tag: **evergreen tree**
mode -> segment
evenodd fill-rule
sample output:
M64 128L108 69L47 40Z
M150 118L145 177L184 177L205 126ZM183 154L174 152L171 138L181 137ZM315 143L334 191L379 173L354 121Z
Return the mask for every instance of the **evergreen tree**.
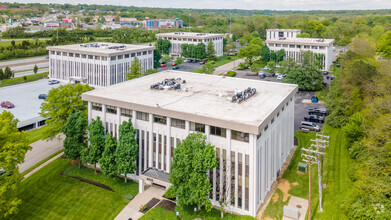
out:
M34 74L36 74L38 71L38 67L35 63L35 65L33 69Z
M156 69L160 67L160 61L161 57L162 57L160 52L159 51L155 49L154 52L154 68Z
M12 77L12 72L10 68L10 67L7 66L4 71L4 75L3 73L4 77L4 79L8 79Z
M269 62L270 58L270 49L267 47L269 46L263 45L261 51L261 61L265 64Z
M0 80L6 79L5 78L4 73L2 68L0 68Z
M115 154L117 146L117 142L115 137L113 137L109 134L107 134L105 141L105 145L104 150L102 156L99 161L99 162L102 174L111 178L115 177L117 174L116 159Z
M206 59L209 60L214 60L216 59L214 45L212 41L209 41L207 50L206 55Z
M141 63L137 57L134 57L134 59L131 64L131 67L129 69L130 71L125 74L126 76L126 80L129 80L140 77L142 74L142 68Z
M89 126L87 128L89 136L88 138L89 144L89 145L87 149L86 147L82 153L82 161L94 165L94 170L96 175L96 164L102 156L102 152L103 154L105 140L104 139L104 128L100 119L100 117L97 117L97 119L91 122Z
M136 132L132 124L130 118L128 122L124 121L119 127L119 137L118 146L115 153L117 169L117 174L124 174L125 183L127 180L126 175L130 173L134 173L137 169L135 162L137 158L138 154L138 147L136 139Z
M86 146L86 130L88 122L84 115L79 111L71 114L66 122L61 129L63 133L64 133L66 137L63 144L64 146L64 152L65 156L69 158L74 160L79 159L79 169L80 167L80 157L83 151Z

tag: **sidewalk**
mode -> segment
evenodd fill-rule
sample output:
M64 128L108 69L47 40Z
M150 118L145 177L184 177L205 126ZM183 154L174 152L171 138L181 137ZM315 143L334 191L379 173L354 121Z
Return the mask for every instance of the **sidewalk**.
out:
M165 190L161 188L155 186L151 186L142 193L137 194L121 212L116 216L115 220L128 220L130 217L132 220L136 220L140 218L144 215L143 213L139 212L140 207L143 205L147 204L151 199L156 198L162 201Z
M239 59L231 62L218 67L217 67L213 73L213 75L221 75L226 73L231 70L232 70L236 67L238 67L240 63L244 62L244 59Z

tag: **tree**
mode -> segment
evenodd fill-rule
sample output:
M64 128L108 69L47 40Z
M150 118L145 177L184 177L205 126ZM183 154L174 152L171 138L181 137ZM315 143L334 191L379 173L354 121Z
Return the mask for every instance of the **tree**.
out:
M69 115L67 122L62 126L61 130L64 134L66 136L63 144L64 148L64 152L65 156L73 160L78 160L78 164L79 168L81 163L80 158L87 144L86 141L87 134L86 130L88 123L87 119L85 117L82 112L78 111Z
M154 68L156 69L160 67L160 60L162 56L161 55L159 51L155 49L154 52Z
M36 74L38 71L38 67L35 63L35 65L33 69L34 74Z
M277 57L276 52L272 51L270 51L270 60L277 62Z
M27 76L23 76L23 79L26 83L27 81Z
M277 50L276 57L276 63L278 63L284 60L285 55L285 51L286 50L282 49L278 51Z
M209 211L213 208L209 199L209 194L212 188L211 184L206 174L212 169L217 167L217 161L215 154L214 146L206 143L206 137L201 133L190 133L175 149L173 159L170 170L170 175L169 180L172 185L172 189L177 198L177 204L181 206L184 205L198 205L198 207L204 206L207 211Z
M250 68L250 71L254 73L258 72L261 68L260 65L256 64L258 63L253 63Z
M302 34L297 34L297 38L310 38L310 35L307 33L300 33Z
M91 19L90 17L85 17L84 20L85 23L90 23Z
M262 46L261 52L260 56L261 54L261 61L265 64L269 62L270 58L270 48L269 50L268 46L264 45L265 46Z
M254 38L253 37L249 43L249 45L257 45L261 47L263 46L263 42L261 38L257 37Z
M212 41L209 41L208 46L206 53L206 59L211 61L216 59L214 45Z
M131 64L131 68L130 66L129 69L130 71L125 74L126 76L126 80L129 80L140 77L142 74L142 68L141 63L137 57L134 57L134 58Z
M148 69L144 74L144 75L148 75L153 74L158 72L158 70L156 69Z
M2 68L0 68L0 80L6 79L5 78L5 76Z
M155 45L157 50L162 54L168 54L170 53L171 43L169 40L158 39Z
M241 58L245 58L247 62L251 65L254 59L255 58L259 56L260 56L261 47L258 45L249 45L249 46L241 48L238 55Z
M270 69L268 70L267 71L271 73L275 73L276 65L277 64L273 61L269 61L266 66Z
M17 206L21 204L21 200L15 197L15 191L23 178L23 177L19 172L18 164L23 163L24 161L26 152L31 149L31 148L27 139L27 133L23 131L20 133L17 127L18 120L8 111L3 111L0 115L0 167L4 172L4 174L0 176L0 218L6 217L10 215L15 214L18 210Z
M175 59L175 63L178 65L181 65L183 63L183 59L179 56Z
M124 176L125 182L127 182L126 174L135 172L137 168L135 162L137 158L138 154L138 147L136 139L136 132L134 128L130 119L128 122L124 121L119 127L119 137L118 146L115 153L117 169L117 174L123 174Z
M103 126L99 116L98 116L96 120L92 121L88 127L87 126L89 144L88 148L84 148L84 150L82 153L82 161L94 165L94 171L96 175L96 165L102 156L102 154L104 150L104 145L105 141L104 138L105 134L105 130Z
M58 87L50 90L47 97L41 105L41 110L40 114L42 118L47 118L46 122L47 129L45 129L44 136L46 138L53 138L61 131L61 127L65 124L71 114L79 111L86 115L87 115L87 103L81 99L81 94L88 91L93 89L88 85L77 84L73 85L69 84L67 85L61 85Z
M11 78L13 73L12 72L10 68L11 67L6 66L5 70L4 71L4 79L8 79Z
M379 39L378 48L379 53L385 57L387 59L391 59L391 31L389 31Z
M165 55L161 58L162 63L167 63L171 61L171 56L167 54Z
M206 63L206 64L202 66L201 71L203 73L207 74L211 74L213 73L215 69L212 63Z
M100 166L102 174L111 178L115 177L117 174L117 170L115 157L115 153L117 146L117 142L116 138L111 136L111 134L107 134L105 141L104 151L103 152L102 156L99 161Z

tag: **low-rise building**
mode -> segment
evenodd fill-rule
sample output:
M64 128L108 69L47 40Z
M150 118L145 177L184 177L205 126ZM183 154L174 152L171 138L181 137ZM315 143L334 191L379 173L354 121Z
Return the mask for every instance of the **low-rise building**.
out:
M51 28L57 28L61 25L60 24L58 21L50 20L52 21L48 21L44 22L44 27Z
M125 81L125 73L127 73L131 64L135 57L137 57L141 63L143 71L153 68L153 46L148 46L124 44L97 42L99 43L78 44L46 47L49 52L49 78L59 80L65 82L77 82L86 83L94 87L104 87Z
M184 44L192 44L196 45L200 43L201 43L205 44L206 50L208 45L210 41L212 41L214 46L216 56L220 56L223 55L223 39L224 35L222 34L203 33L183 32L174 32L172 33L162 33L156 34L157 39L161 39L168 40L171 42L170 54L175 55L181 55L182 51L181 45Z
M333 54L333 47L334 39L308 38L298 38L297 35L301 33L301 29L267 29L267 36L265 42L271 51L278 51L284 48L286 57L292 57L296 62L300 63L302 58L302 51L311 51L316 54L322 54L323 56L321 62L323 66L323 70L329 70L332 64Z
M143 30L144 29L150 29L148 30L163 28L178 28L183 26L183 22L182 20L174 19L149 19L142 21Z
M140 193L142 193L144 184L158 184L162 186L169 186L168 179L174 151L178 144L193 132L201 132L205 134L207 142L214 146L219 163L219 167L212 170L208 173L212 187L210 197L212 204L218 206L220 196L231 195L229 204L226 210L255 217L260 206L265 202L267 194L276 180L282 167L293 148L294 132L294 96L298 88L297 85L277 83L169 70L131 80L126 82L105 88L84 93L81 98L88 103L88 119L89 123L99 117L102 121L105 131L118 138L120 124L131 119L133 125L137 132L136 136L138 147L137 172L128 176L140 180ZM232 96L249 98L233 102ZM228 184L223 188L223 177L229 179ZM156 84L163 81L166 83L161 85ZM153 176L149 175L152 171Z

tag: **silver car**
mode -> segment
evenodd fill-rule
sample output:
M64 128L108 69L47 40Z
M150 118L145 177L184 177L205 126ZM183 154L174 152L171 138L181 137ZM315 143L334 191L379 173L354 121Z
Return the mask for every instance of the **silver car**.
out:
M306 129L311 130L309 131L314 131L319 132L321 130L319 126L316 124L312 122L302 121L299 126L299 127L301 130Z

